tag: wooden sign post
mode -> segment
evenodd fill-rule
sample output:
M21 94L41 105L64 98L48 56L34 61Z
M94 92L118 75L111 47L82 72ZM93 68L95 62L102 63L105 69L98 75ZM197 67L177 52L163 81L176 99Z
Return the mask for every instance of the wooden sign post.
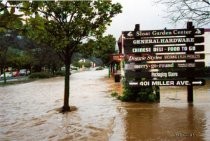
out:
M206 63L201 61L205 58L205 53L197 53L204 50L204 45L200 44L204 42L204 37L202 36L204 33L204 28L194 28L192 22L187 22L187 29L175 29L153 30L140 30L140 24L136 25L134 31L123 31L124 41L123 48L124 46L125 66L125 78L131 88L141 87L160 86L187 86L187 92L188 94L187 99L189 103L193 102L193 86L200 86L205 85L205 79L196 79L196 77L203 77L204 73L203 69Z
M193 85L188 85L187 88L187 97L188 103L192 103L193 101ZM193 31L194 29L194 25L193 27L192 22L187 22L187 29L190 29L188 30ZM192 38L194 38L194 33L192 32L191 34L187 35L187 37ZM188 60L185 62L189 63L193 63L195 62L194 59L190 59L192 60ZM189 47L190 46L194 46L194 42L192 43L188 43L185 45ZM188 79L191 83L192 82L194 78L191 76L192 77L188 77ZM194 71L193 67L192 69L186 69L188 73L189 71L194 72ZM194 54L194 51L192 52L187 51L186 54Z

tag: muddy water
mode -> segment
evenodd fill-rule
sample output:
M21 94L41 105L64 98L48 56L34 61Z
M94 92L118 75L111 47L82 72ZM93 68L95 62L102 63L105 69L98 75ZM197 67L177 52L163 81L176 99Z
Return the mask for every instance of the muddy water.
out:
M159 140L168 141L193 141L191 140L200 141L206 141L210 140L210 85L209 80L206 86L200 87L194 87L194 104L187 104L187 91L185 87L161 87L160 91L161 93L161 102L157 104L145 103L122 103L118 108L119 112L123 114L125 141L142 141L146 140L153 141ZM114 84L115 87L119 89L119 84Z
M194 104L189 105L186 101L186 88L180 87L161 87L161 102L158 104L142 103L144 104L134 103L122 103L110 96L111 90L115 88L120 89L119 84L116 84L111 80L104 78L107 74L107 70L102 71L89 71L72 74L71 80L70 106L76 106L77 110L66 114L61 114L56 110L63 105L63 77L59 77L51 79L41 80L29 83L0 87L0 141L18 140L35 141L39 140L54 141L60 140L61 141L128 141L155 140L179 140L188 141L195 140L210 140L210 88L209 84L203 87L195 87Z

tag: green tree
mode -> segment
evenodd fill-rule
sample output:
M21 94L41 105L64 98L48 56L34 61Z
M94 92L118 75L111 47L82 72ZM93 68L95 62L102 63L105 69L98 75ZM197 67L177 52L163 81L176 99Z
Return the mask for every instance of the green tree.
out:
M15 14L15 7L13 7L13 4L18 4L18 2L5 2L1 1L0 6L0 63L1 73L4 72L6 64L7 64L7 53L8 49L11 45L15 43L15 40L17 31L21 31L20 30L23 24L22 23L21 15ZM6 83L6 79L4 76L4 83Z
M32 50L32 54L33 60L32 58L33 62L32 60L33 71L38 72L40 72L44 66L46 68L52 73L53 73L59 69L62 65L61 60L60 62L58 54L55 51L54 49L49 46L48 47L45 43L45 45L38 45L40 46L35 48Z
M64 62L66 70L65 75L64 98L64 104L62 108L62 112L70 111L69 100L69 85L70 65L72 60L72 56L79 44L81 44L83 40L87 39L89 37L99 36L103 34L106 29L106 26L110 24L113 17L117 14L121 12L121 5L117 3L113 5L111 1L104 1L100 0L98 1L42 1L22 2L22 7L20 8L28 17L26 29L28 31L27 35L35 40L46 44L55 49L58 53L62 61Z
M176 23L180 21L183 21L190 20L201 26L206 25L210 23L210 4L209 0L157 0L158 3L164 4L167 8L167 17L169 17L174 24L174 22Z
M94 48L96 48L97 45L95 40L91 39L89 40L87 41L89 42L83 43L83 44L78 46L77 51L77 52L81 53L84 58L88 58L92 56L93 56Z
M99 58L104 62L102 63L107 64L109 62L110 58L110 54L116 53L115 52L116 39L112 36L114 35L106 35L108 36L101 37L101 36L99 37L95 40L91 39L86 43L80 46L79 51L85 56L83 57L89 58L94 57Z
M15 42L16 34L10 31L6 32L0 32L0 61L1 73L5 73L4 70L5 72L5 67L8 66L8 53L7 55L9 48L10 47L15 44ZM6 77L4 77L4 83L6 83Z
M0 32L7 31L8 29L14 31L20 31L23 25L22 20L22 14L15 14L15 9L19 2L6 1L6 2L1 1L0 6Z
M21 50L13 47L9 47L8 49L7 56L7 64L9 64L9 66L17 69L26 68L26 66L30 66L30 65L32 61L32 57L30 53L24 50Z
M107 64L110 60L110 54L116 53L115 52L116 39L112 36L114 35L109 35L98 39L97 42L97 46L95 46L93 53L94 56L98 58L101 58L104 64Z

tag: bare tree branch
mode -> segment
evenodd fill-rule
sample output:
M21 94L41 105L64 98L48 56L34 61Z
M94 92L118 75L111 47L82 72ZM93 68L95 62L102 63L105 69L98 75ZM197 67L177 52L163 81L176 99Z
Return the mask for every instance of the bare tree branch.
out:
M207 0L156 0L157 3L165 5L167 8L166 13L167 11L167 13L166 17L170 19L172 22L177 23L181 21L191 20L192 21L199 26L202 26L210 23L210 2Z

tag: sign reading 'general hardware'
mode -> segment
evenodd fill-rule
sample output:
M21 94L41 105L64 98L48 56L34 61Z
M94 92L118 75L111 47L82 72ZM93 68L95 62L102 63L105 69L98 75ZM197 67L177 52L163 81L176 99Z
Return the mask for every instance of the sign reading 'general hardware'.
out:
M138 39L130 39L126 40L125 45L125 46L140 45L152 45L156 44L154 45L163 44L178 44L193 43L200 43L204 42L204 37L187 38L185 37L177 37L175 38L154 38Z

